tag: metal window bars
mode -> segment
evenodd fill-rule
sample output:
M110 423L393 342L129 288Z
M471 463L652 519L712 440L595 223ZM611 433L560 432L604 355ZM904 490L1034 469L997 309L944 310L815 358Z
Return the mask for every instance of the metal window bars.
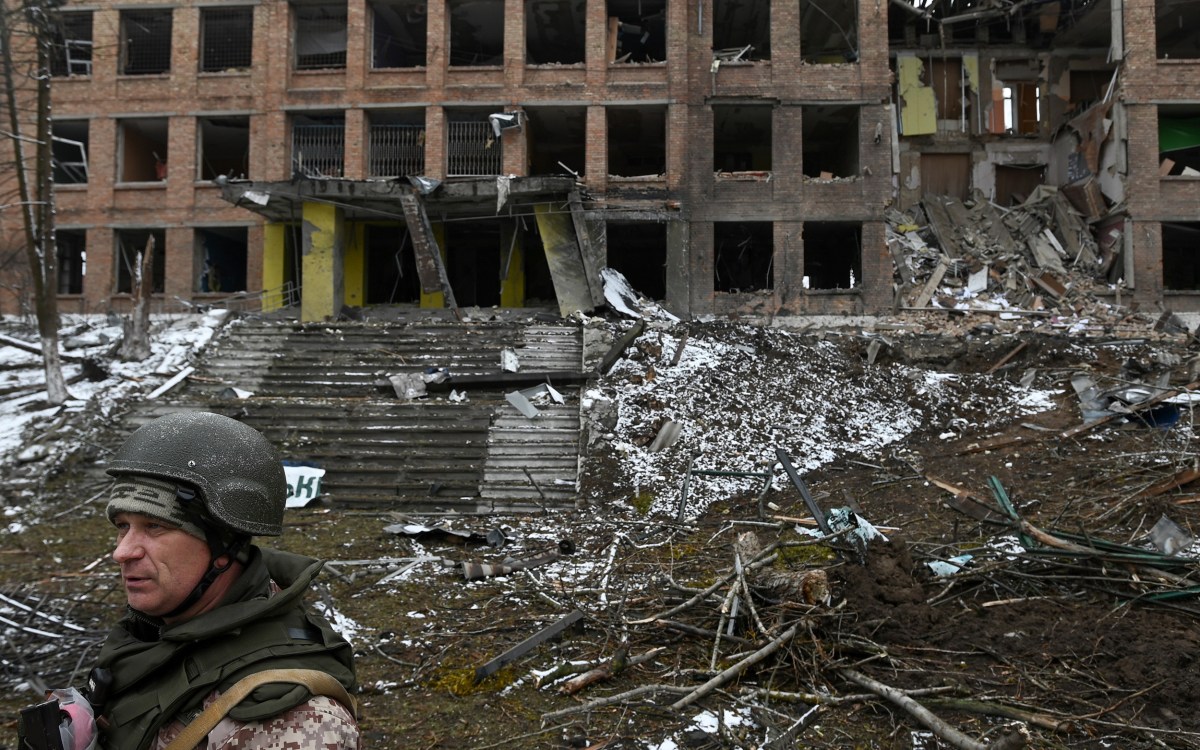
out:
M77 11L58 14L52 42L50 66L52 76L62 77L75 75L90 76L92 67L93 29L93 11Z
M150 75L166 73L170 71L171 53L172 13L170 9L149 10L121 10L122 67L121 72L126 75Z
M345 68L347 43L347 13L346 4L339 5L295 5L295 70L312 70Z
M202 8L201 13L201 53L200 70L205 73L250 68L252 60L253 26L253 6L228 8Z
M344 159L344 123L298 124L293 125L292 135L293 143L293 164L295 172L306 177L343 177Z
M448 121L447 174L451 176L484 175L495 175L501 173L501 142L495 136L490 123L485 120L478 121Z
M389 124L375 124L370 127L369 136L369 177L398 177L424 174L424 159L425 127L417 125Z

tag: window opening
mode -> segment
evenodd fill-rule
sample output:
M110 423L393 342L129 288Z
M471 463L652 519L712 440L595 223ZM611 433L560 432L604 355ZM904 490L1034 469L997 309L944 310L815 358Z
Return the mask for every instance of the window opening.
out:
M769 290L773 289L773 224L769 222L717 222L713 224L714 238L714 288L716 292L736 293Z
M65 121L52 121L52 140L51 147L54 182L61 185L84 184L88 183L88 165L87 154L89 147L89 132L90 124L88 120Z
M714 53L723 59L750 60L770 60L770 0L714 0L712 28Z
M201 50L200 71L205 72L218 72L230 70L249 69L252 61L253 39L253 7L248 6L229 8L201 8Z
M585 20L586 3L582 0L525 0L525 12L526 62L530 64L577 64L584 62Z
M811 64L829 64L857 62L859 57L857 32L858 22L857 14L858 6L857 1L831 0L800 0L800 49L804 62Z
M860 223L831 222L805 222L802 233L804 252L804 286L809 289L852 289L862 284L862 227Z
M802 106L802 171L805 176L818 179L843 178L860 175L860 120L861 108L856 106L814 106Z
M293 144L292 155L294 172L305 177L316 178L339 177L343 176L344 159L344 116L340 114L332 115L294 115L292 133Z
M399 177L424 174L424 156L425 140L424 109L399 112L372 112L370 116L368 174L372 177Z
M119 121L120 154L119 161L119 182L144 182L165 181L167 177L168 131L168 120L164 117L125 119Z
M1156 0L1155 6L1156 12L1155 26L1156 40L1156 54L1159 59L1191 59L1200 58L1200 3L1183 0Z
M126 75L155 75L169 72L171 59L172 15L171 9L125 10L120 12L121 35L121 72Z
M1158 108L1159 163L1161 176L1177 176L1200 177L1200 107L1195 106L1163 105Z
M424 67L427 57L427 3L423 0L401 0L397 2L380 1L372 4L373 32L373 51L372 66L377 69Z
M526 109L526 135L528 146L531 175L559 175L572 174L578 176L584 175L586 160L586 109L581 107L532 107Z
M714 167L717 172L745 172L749 171L766 172L772 170L772 123L773 107L766 105L740 105L713 105L713 145Z
M608 20L608 62L617 64L664 62L666 58L666 0L608 0L606 5Z
M248 230L245 226L197 228L194 233L193 278L193 292L226 294L246 291L248 244Z
M1165 222L1161 224L1162 238L1162 259L1163 287L1168 290L1200 290L1200 222Z
M202 117L198 121L199 139L199 152L197 161L199 166L199 180L212 180L219 176L238 178L244 178L248 176L250 132L249 116Z
M501 173L502 158L502 145L500 139L496 138L491 124L487 119L487 113L474 114L449 112L447 116L447 172L448 176L495 175Z
M666 172L666 107L611 107L606 110L607 123L608 174L617 177L660 176Z
M497 66L503 64L504 0L448 0L450 23L450 34L449 65L454 66Z
M622 273L634 289L652 299L660 301L666 298L667 224L661 222L615 223L609 222L606 229L607 243L607 266Z
M558 309L558 301L542 238L537 228L537 222L531 219L517 219L515 228L522 251L524 262L524 303L526 307L548 306ZM508 256L509 244L502 246L502 259ZM502 243L504 237L509 235L502 234ZM505 273L502 267L499 273Z
M93 11L62 11L55 16L52 32L50 67L52 76L90 76L92 72L93 30Z
M421 290L411 238L405 225L392 225L368 224L365 228L366 274L365 304L396 304L419 303Z
M117 256L116 261L116 294L131 294L133 290L133 280L138 272L140 254L144 252L149 238L154 236L153 277L152 293L164 293L166 247L164 229L123 229L116 231Z
M86 231L81 229L58 229L55 233L57 256L58 278L57 295L77 295L83 293L83 281L86 271Z
M347 41L347 9L345 3L337 4L298 4L293 6L296 29L295 38L295 70L345 69Z

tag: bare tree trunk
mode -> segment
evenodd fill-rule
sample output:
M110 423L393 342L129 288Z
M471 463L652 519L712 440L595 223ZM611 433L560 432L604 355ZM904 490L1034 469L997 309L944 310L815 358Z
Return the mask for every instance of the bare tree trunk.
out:
M133 288L134 307L129 318L124 321L124 335L119 355L123 361L140 361L150 356L151 351L149 343L150 317L150 305L153 286L153 261L155 245L154 235L150 234L144 249L138 256L134 271Z

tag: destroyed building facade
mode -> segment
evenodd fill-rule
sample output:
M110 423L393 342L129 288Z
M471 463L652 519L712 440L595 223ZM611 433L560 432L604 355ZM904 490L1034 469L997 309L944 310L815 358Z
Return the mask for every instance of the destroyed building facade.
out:
M136 255L154 238L156 293L164 311L237 299L252 310L298 305L302 319L316 320L367 305L553 307L564 313L601 304L598 268L618 269L639 290L681 316L730 315L749 318L889 313L924 295L903 296L905 249L888 242L895 215L953 230L965 209L1005 212L1050 188L1065 197L1075 238L1050 241L1062 267L1091 264L1099 295L1182 312L1200 310L1200 4L1180 0L1011 2L984 0L473 0L314 0L210 3L190 0L168 5L67 2L59 9L52 70L60 309L69 313L128 309ZM5 242L3 311L23 310L17 212L1 211ZM1005 283L1037 292L1038 283L1014 276ZM928 198L953 198L931 217Z

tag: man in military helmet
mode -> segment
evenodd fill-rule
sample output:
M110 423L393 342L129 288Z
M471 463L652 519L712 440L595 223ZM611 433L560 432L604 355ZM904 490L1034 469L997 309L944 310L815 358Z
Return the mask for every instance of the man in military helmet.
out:
M304 606L303 597L322 562L251 544L252 535L281 535L287 485L278 453L262 434L234 419L209 413L180 413L161 417L133 432L106 469L116 478L106 513L118 532L113 558L119 565L130 608L109 634L91 677L101 746L112 750L318 748L358 748L359 733L350 696L356 682L351 647L324 619Z

